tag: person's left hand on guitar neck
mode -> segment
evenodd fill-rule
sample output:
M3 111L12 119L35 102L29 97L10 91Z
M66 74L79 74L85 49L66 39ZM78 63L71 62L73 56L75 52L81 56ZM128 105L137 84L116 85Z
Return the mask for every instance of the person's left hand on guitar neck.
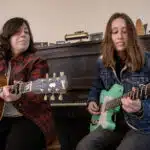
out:
M6 102L10 102L17 101L21 96L21 94L14 94L10 91L12 91L11 86L7 85L8 86L5 86L4 85L3 90L0 94L0 98L1 98ZM14 81L15 84L17 81Z
M122 105L122 107L124 110L125 111L128 113L134 113L139 112L142 108L141 100L139 99L133 99L128 96L129 97L124 97L121 99ZM135 91L137 89L133 88L132 87L132 91Z

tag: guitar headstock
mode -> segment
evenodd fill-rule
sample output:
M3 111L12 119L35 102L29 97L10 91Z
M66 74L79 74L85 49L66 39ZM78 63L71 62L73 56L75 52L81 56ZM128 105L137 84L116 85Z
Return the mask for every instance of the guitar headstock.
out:
M59 93L63 94L66 93L67 88L68 84L66 74L65 76L63 72L60 72L60 76L58 77L57 78L55 73L54 72L53 77L49 78L50 77L40 79L33 81L32 80L32 84L31 91L36 93L40 93L49 94L49 93L53 94L57 93L55 94L61 94Z
M144 96L146 97L149 97L150 95L150 83L147 84L142 87L144 87L144 91L143 89L144 92Z
M133 94L136 95L138 98L143 99L148 99L146 98L150 96L150 83L146 84L140 84L138 88L135 92L137 94ZM137 99L137 98L136 97L136 99Z

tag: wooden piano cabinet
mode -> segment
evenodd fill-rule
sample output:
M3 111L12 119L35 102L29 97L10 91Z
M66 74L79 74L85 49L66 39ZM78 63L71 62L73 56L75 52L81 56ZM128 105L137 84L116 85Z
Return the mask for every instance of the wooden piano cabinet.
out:
M67 76L68 84L68 90L66 94L65 94L63 98L62 103L73 103L77 102L78 103L82 102L86 102L89 90L91 87L93 80L95 77L96 65L96 61L98 58L100 54L101 50L100 45L101 47L101 41L88 41L84 42L70 43L42 47L38 49L37 54L47 60L49 67L49 73L50 77L53 76L53 73L56 73L56 76L59 76L59 73L62 72ZM143 36L139 36L139 41L142 48L142 50L150 51L150 35L145 35ZM59 99L58 101L58 96L56 96L55 101L51 102L54 106L56 102L60 103Z
M63 97L62 103L74 103L78 102L79 103L86 102L90 88L91 88L94 77L95 79L95 75L94 71L96 67L96 61L100 54L101 48L100 49L101 41L88 41L86 42L70 43L66 44L62 44L44 47L39 48L36 55L40 55L42 57L47 60L49 67L49 73L50 77L52 76L55 71L57 77L58 75L59 77L59 72L65 72L63 73L67 76L68 82L68 90L65 96L65 93ZM58 107L53 107L54 117L58 118L62 115L64 117L75 117L78 119L83 117L83 121L81 121L81 125L86 119L88 123L90 121L89 117L87 117L89 114L86 109L86 105L85 107L74 106L76 107L67 107L65 106L64 108ZM144 36L140 36L139 39L143 50L149 51L150 49L150 35L146 35ZM49 150L58 150L60 149L60 145L57 139L56 139L53 144L49 146ZM85 135L88 130L89 133L89 124L87 124L82 127L82 130L85 132L81 135ZM56 100L52 102L54 103L61 102L57 99L56 95Z

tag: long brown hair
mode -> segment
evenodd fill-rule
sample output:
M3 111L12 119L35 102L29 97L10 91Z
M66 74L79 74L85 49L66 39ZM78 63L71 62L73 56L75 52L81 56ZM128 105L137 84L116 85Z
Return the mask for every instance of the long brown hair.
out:
M127 55L126 62L125 62L129 67L131 71L136 71L140 69L143 66L144 62L144 55L140 48L138 44L138 39L135 27L133 22L129 16L127 14L123 13L114 13L110 18L108 21L106 28L105 35L104 34L104 39L101 46L102 50L103 62L106 68L107 67L115 67L116 62L114 57L115 53L115 48L112 39L112 34L111 27L112 23L115 19L120 18L124 19L127 27L128 37L128 43L126 51Z
M11 36L15 34L20 28L24 23L26 24L29 31L30 39L29 47L28 48L25 52L26 53L33 53L37 50L34 48L33 39L32 33L28 22L28 21L23 18L19 17L15 17L13 18L12 18L7 21L6 22L3 26L0 36L0 52L3 53L4 57L5 57L6 61L9 61L10 57L11 59L12 53L11 49L10 40Z

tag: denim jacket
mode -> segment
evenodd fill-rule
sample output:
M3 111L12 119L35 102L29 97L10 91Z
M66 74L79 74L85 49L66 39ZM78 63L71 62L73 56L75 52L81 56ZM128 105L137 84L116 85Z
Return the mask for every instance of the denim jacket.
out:
M126 67L121 70L120 75L120 80L117 76L114 68L106 68L103 64L102 60L100 57L97 61L97 76L89 93L88 102L91 101L96 101L98 104L99 97L102 89L103 90L109 90L113 84L117 83L118 84L122 85L124 88L124 93L131 91L132 87L139 87L140 84L148 84L150 81L150 54L149 52L145 52L145 63L143 67L138 71L134 72L129 72L126 68ZM142 99L143 114L142 117L138 117L135 113L130 113L124 112L124 116L127 123L132 128L142 132L150 132L150 101L149 97L146 97Z

